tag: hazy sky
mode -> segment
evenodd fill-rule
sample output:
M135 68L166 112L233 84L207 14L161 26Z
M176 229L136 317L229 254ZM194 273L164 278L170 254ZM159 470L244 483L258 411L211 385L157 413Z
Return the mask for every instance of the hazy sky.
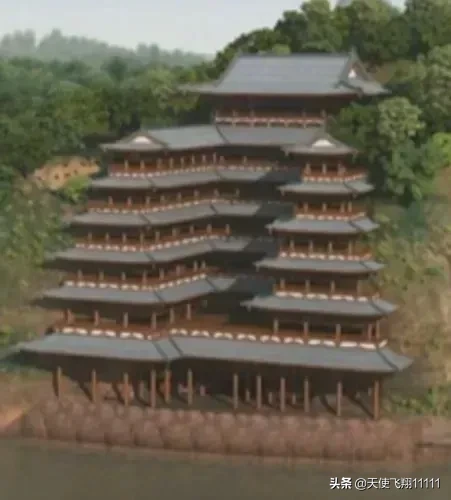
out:
M303 0L71 0L0 0L0 10L3 14L0 18L0 35L16 30L34 29L39 37L57 27L65 34L93 37L114 44L130 47L134 47L140 42L148 44L155 43L166 49L180 48L185 50L206 53L213 53L242 33L256 28L273 26L284 10L297 9ZM393 3L400 5L403 0L394 0Z

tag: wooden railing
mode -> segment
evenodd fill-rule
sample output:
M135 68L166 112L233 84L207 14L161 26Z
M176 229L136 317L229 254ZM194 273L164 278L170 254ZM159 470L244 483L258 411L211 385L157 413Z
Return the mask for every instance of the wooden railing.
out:
M299 254L312 255L312 259L315 255L334 256L343 256L346 260L347 258L366 259L371 258L372 254L369 248L368 249L350 250L343 248L333 248L328 249L325 247L312 247L307 244L295 244L293 246L286 244L280 246L280 253L287 254L295 253Z
M118 237L111 237L108 239L94 236L90 239L86 237L75 237L75 241L78 246L100 245L105 246L116 246L120 249L125 248L136 247L137 250L158 247L162 247L163 245L190 239L195 238L222 236L227 236L228 232L227 229L217 229L213 228L209 232L207 228L204 228L195 230L192 232L186 231L173 235L167 235L163 234L158 238L151 234L147 235L141 240L134 238L128 238L125 240Z
M297 284L276 284L273 289L275 293L281 292L292 293L312 294L334 296L351 296L355 298L363 297L370 298L376 298L380 296L379 290L375 287L367 285L361 287L361 290L345 288L341 287L340 282L338 281L334 284L328 285L320 285L303 283Z
M310 181L315 182L329 181L333 182L346 181L359 180L368 176L368 171L363 168L353 168L342 172L334 171L326 172L322 172L318 169L313 169L309 171L304 170L301 176L303 181L306 182Z
M347 220L366 215L366 210L361 207L352 208L351 210L345 209L335 208L317 209L313 209L307 206L305 209L301 206L298 206L295 210L296 215L305 216L312 216L316 217L323 216L329 216L339 218L342 220Z
M295 114L293 113L282 113L278 111L269 112L241 111L221 111L214 114L214 119L215 123L220 123L236 125L243 124L254 126L257 125L279 125L283 126L298 125L306 126L311 125L319 125L324 123L327 117L325 113L309 113L303 112Z
M101 284L108 285L115 285L115 287L120 288L125 286L130 287L153 287L181 280L198 277L203 274L213 275L217 273L220 269L209 266L203 266L199 265L197 269L185 269L178 273L174 269L168 273L162 274L160 278L158 275L135 277L130 277L125 274L123 278L115 276L92 274L86 274L80 275L76 273L71 273L66 276L63 283L71 282L75 284L82 283L95 283L100 286Z

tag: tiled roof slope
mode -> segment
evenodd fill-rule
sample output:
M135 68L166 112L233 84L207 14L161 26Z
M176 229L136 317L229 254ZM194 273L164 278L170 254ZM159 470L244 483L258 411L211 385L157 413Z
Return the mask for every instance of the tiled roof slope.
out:
M238 55L231 63L220 79L215 82L196 85L184 85L181 89L203 94L236 95L281 95L285 96L294 95L376 95L385 93L385 89L367 73L357 55L352 52L348 54L331 54L309 53L285 55L272 55L250 54Z

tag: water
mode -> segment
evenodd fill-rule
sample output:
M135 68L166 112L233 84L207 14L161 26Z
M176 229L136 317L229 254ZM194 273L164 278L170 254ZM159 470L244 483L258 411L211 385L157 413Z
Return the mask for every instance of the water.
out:
M145 453L89 450L78 447L6 440L0 442L0 500L7 500L242 500L307 500L344 498L351 500L364 498L368 500L383 498L388 500L398 498L449 500L451 491L451 464L414 470L410 469L376 468L375 466L326 464L319 465L307 464L288 466L284 465L252 464L241 461L212 461L183 458L156 458ZM398 490L392 482L391 488L382 490L370 489L364 493L354 490L330 490L331 477L382 478L395 476L411 478L415 477L440 478L440 489L427 489L422 488Z

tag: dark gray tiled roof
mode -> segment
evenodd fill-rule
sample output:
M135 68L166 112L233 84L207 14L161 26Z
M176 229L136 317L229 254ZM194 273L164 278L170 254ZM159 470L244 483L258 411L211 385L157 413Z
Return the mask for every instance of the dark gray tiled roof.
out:
M216 202L212 204L215 211L219 216L241 217L279 217L285 215L289 215L293 213L293 208L291 203L270 203L266 202L260 203L253 203L235 202L231 203L227 202Z
M228 252L248 252L257 253L272 254L278 250L278 245L276 241L265 239L239 238L229 238L225 239L212 240L212 246L213 250Z
M318 129L314 127L308 128L293 128L280 126L262 127L235 126L229 125L214 125L209 125L173 127L139 131L114 143L102 145L105 150L116 151L138 151L170 150L174 151L196 149L209 147L213 148L230 145L261 146L268 146L281 147L296 144L309 144L318 133ZM149 143L135 142L140 138L145 138Z
M162 226L185 222L211 218L216 215L210 203L198 203L200 204L164 210L143 214L143 216L151 226Z
M55 301L74 301L119 304L149 305L176 303L217 292L226 291L247 292L251 289L255 294L264 290L269 293L270 287L263 286L271 281L263 277L235 277L219 277L205 278L181 283L155 290L157 291L90 287L66 286L49 290L43 293L43 298Z
M101 226L135 227L140 227L148 225L148 222L144 216L144 214L122 213L87 212L83 214L74 216L70 221L72 225Z
M93 302L119 304L153 305L161 302L160 298L153 292L148 290L137 291L135 290L125 290L109 288L99 288L68 286L64 286L59 288L49 290L43 293L43 299L67 301L72 301Z
M174 337L172 340L183 358L249 362L266 364L296 366L340 370L348 370L366 372L384 373L388 374L405 369L411 364L411 359L395 353L387 347L377 350L368 350L353 348L339 348L319 346L305 346L281 344L275 344L233 340L183 337Z
M53 259L57 261L91 262L96 263L109 263L132 264L145 264L151 262L153 259L150 253L135 251L131 252L106 250L95 250L80 248L74 248L59 252L53 255Z
M363 232L369 232L378 228L379 225L367 218L363 218L350 221L330 220L322 220L302 218L294 218L289 220L282 220L276 221L268 225L267 227L276 231L299 233L313 233L320 234L324 233L339 234L357 234Z
M219 182L220 178L216 171L210 170L212 171L197 171L182 173L183 172L164 175L153 176L149 180L153 187L160 189L169 189L181 187L198 186L204 184Z
M20 345L20 350L27 353L80 356L122 360L156 362L176 362L182 359L199 359L229 361L311 368L378 373L387 375L408 368L412 362L410 358L397 354L387 347L373 350L354 348L343 348L286 344L265 343L233 340L186 337L173 337L154 341L85 336L53 334L53 335Z
M124 339L101 337L53 334L41 339L35 340L22 345L21 351L42 354L67 355L138 361L151 361L158 362L167 361L154 342L141 342L131 339Z
M285 95L321 95L369 93L371 95L384 92L383 87L366 74L356 54L336 54L304 53L285 56L269 55L239 55L232 61L219 81L195 85L183 85L182 89L199 93L212 94ZM352 68L357 65L361 66L359 78L351 78L350 73Z
M153 186L149 179L143 178L112 177L106 177L97 179L91 181L90 186L91 190L115 190L113 189L122 190L148 190Z
M305 194L338 195L366 194L374 189L372 185L364 181L334 182L318 182L307 181L303 182L288 184L280 187L279 190L284 193L299 194Z
M360 301L356 300L352 301L343 300L298 298L291 296L282 296L270 295L268 296L259 296L243 303L248 309L266 310L276 312L287 312L320 315L347 316L353 316L369 318L378 318L396 311L396 306L380 299L374 299L370 301Z
M279 257L272 259L265 259L256 263L256 267L276 270L291 271L301 271L325 273L338 273L361 274L369 274L380 270L385 266L374 261L365 260L365 261L340 260L336 259L314 259L300 258Z
M176 246L172 246L156 250L153 250L149 253L153 261L158 263L169 262L187 258L194 256L200 256L212 251L212 245L209 240L201 240L201 241L182 244Z

